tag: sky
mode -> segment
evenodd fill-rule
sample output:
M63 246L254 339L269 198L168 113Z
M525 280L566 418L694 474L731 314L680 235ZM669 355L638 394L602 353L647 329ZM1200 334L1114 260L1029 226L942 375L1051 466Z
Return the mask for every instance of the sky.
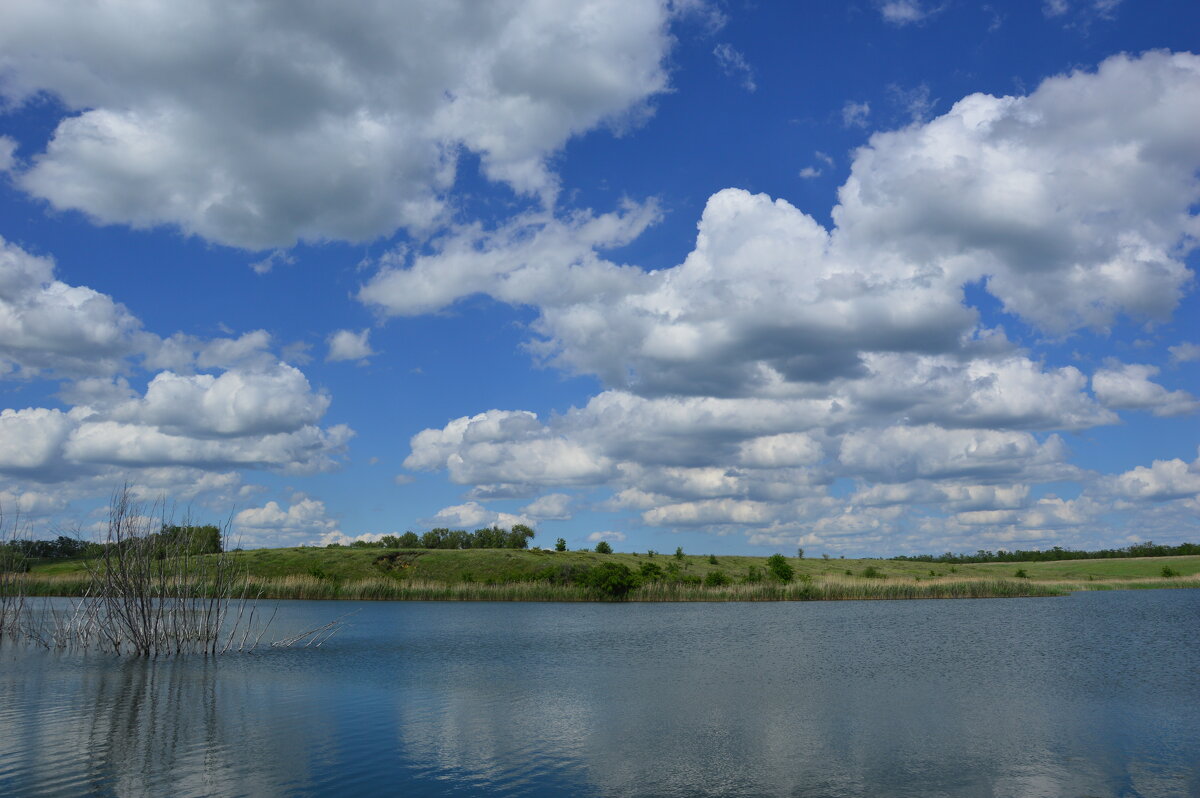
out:
M225 524L242 547L343 543L435 527L534 526L537 544L693 552L864 556L1048 547L1093 548L1200 540L1200 304L1195 277L1200 206L1200 6L1189 0L870 1L833 4L681 0L522 0L367 3L115 0L98 5L0 0L0 490L0 508L10 534L101 536L114 490L199 522Z

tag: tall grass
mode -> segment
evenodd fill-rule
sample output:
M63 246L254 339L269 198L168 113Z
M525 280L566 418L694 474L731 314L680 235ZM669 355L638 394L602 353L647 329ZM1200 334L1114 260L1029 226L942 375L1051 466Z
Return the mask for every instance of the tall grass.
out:
M647 583L630 591L626 600L638 602L707 601L789 601L978 598L1066 595L1073 587L1060 583L1052 585L1021 580L982 578L927 580L921 582L866 580L825 577L810 582L742 584L710 586L663 581ZM268 599L462 601L526 601L581 602L608 600L600 592L584 586L543 581L527 581L491 584L475 582L447 582L378 578L339 582L306 575L294 575L278 577L248 577L238 589ZM62 589L69 583L61 578L40 586L51 592Z

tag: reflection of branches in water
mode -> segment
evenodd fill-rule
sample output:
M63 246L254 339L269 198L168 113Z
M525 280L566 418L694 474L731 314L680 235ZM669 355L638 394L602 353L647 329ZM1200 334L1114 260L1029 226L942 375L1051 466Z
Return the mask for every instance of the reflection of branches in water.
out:
M355 610L340 617L322 626L272 642L272 647L290 647L304 641L303 647L319 647L342 628L344 619L359 612Z
M89 584L83 596L64 609L46 603L39 612L30 607L25 595L23 578L0 562L0 641L5 635L47 648L81 648L149 656L202 653L211 655L254 650L261 641L276 613L258 626L260 591L252 592L247 573L227 551L225 529L170 525L162 502L148 509L133 500L128 486L114 493L110 506L106 537L97 557L87 562ZM272 643L277 647L288 647L305 640L304 646L320 645L340 628L340 619ZM206 551L216 532L215 551ZM0 514L0 533L5 529Z
M154 786L143 782L144 775L150 773L164 776L192 771L193 767L180 764L193 758L197 739L211 741L217 733L217 723L215 663L210 660L172 663L154 663L142 657L125 661L114 667L102 667L89 672L96 681L89 693L94 696L94 709L87 714L91 721L86 733L88 785L95 794L154 794Z

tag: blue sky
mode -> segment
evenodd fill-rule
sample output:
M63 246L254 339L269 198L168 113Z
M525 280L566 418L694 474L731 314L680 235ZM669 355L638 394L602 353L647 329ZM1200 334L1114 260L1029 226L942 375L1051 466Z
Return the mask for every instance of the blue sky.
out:
M513 1L478 4L111 3L81 11L57 2L6 4L0 54L0 508L35 535L101 530L107 499L120 484L205 520L227 520L242 546L318 544L440 526L533 523L538 542L590 546L604 537L623 549L854 555L1195 541L1200 513L1200 353L1195 242L1200 233L1200 11L1194 3L1076 0L999 4L897 0L840 5L636 0L569 4Z

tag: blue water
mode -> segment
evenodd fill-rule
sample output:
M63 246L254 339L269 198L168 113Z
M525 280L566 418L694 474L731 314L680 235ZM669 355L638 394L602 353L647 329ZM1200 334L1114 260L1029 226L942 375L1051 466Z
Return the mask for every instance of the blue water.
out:
M274 625L282 632L316 626L354 608L349 625L320 648L260 650L251 654L148 660L0 648L0 795L200 795L853 796L963 796L1029 798L1068 796L1200 796L1200 590L1084 593L1055 599L729 604L283 603Z

